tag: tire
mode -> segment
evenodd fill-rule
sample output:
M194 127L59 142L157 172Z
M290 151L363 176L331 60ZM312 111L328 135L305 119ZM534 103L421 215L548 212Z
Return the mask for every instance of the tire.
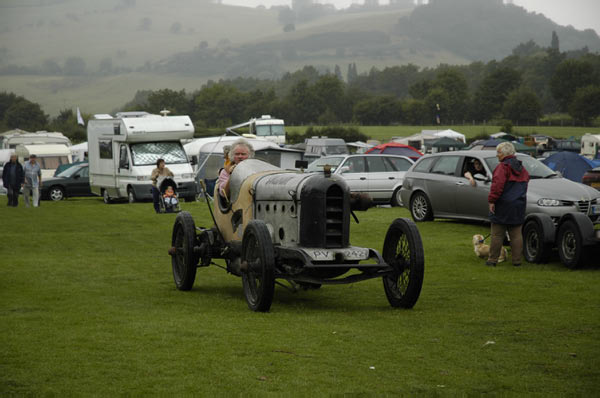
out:
M110 198L107 190L105 188L102 192L103 198L103 200L105 204L109 204L111 203L111 199Z
M197 266L199 258L194 252L196 240L196 231L193 219L189 212L179 212L175 220L172 235L172 245L175 249L175 253L171 255L173 275L176 287L180 290L185 291L191 290L195 280Z
M128 198L128 202L131 203L135 203L137 200L134 190L130 187L128 187L127 190Z
M557 240L558 252L562 263L567 267L571 269L575 269L582 265L586 256L586 249L583 245L583 238L577 224L570 220L565 220L560 226L558 230Z
M48 192L49 199L53 201L60 201L64 199L65 197L65 189L59 186L52 186Z
M394 190L391 200L391 206L393 207L397 207L402 206L402 200L400 195L400 191L401 187L399 187Z
M408 219L398 218L390 225L385 238L382 255L386 263L392 266L395 272L391 275L387 275L382 278L384 288L388 301L392 307L412 308L416 303L420 294L424 277L424 252L421 237L415 223Z
M242 273L242 277L244 292L248 306L252 311L268 312L273 299L275 278L274 273L275 263L274 250L270 234L265 223L259 220L254 220L248 223L244 232L242 243L242 263L247 262L247 270Z
M429 221L433 220L433 211L431 203L426 195L422 192L417 192L411 197L410 204L410 209L411 215L414 221L417 222Z
M526 223L523 229L523 253L526 260L531 263L547 263L552 249L552 245L545 242L544 232L542 227L538 222L531 220Z

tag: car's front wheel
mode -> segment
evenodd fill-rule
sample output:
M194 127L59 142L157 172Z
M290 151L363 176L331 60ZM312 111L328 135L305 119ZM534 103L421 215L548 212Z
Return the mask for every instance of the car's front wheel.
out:
M391 206L395 207L402 206L402 201L400 193L401 187L399 187L394 190L391 200Z
M416 192L412 197L410 201L410 209L412 218L416 222L429 221L433 220L433 211L430 200L428 198L423 192Z
M133 189L134 188L129 187L127 190L128 196L128 202L131 203L135 203L137 200L135 193Z
M557 238L557 243L559 255L562 263L569 268L574 269L582 265L586 258L586 249L583 244L583 238L577 224L571 220L567 220L560 225Z
M65 192L63 188L59 186L54 186L50 188L49 193L49 198L53 201L60 201L64 199L65 197Z
M542 263L547 262L552 249L552 245L545 243L544 231L542 227L537 221L530 220L525 225L523 229L524 257L529 263Z

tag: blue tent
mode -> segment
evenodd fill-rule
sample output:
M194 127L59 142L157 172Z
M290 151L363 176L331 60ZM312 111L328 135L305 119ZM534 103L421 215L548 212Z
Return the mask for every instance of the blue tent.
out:
M562 175L566 178L576 182L581 182L584 173L588 170L597 166L594 162L579 154L567 151L562 151L554 154L541 161L555 171L560 171Z

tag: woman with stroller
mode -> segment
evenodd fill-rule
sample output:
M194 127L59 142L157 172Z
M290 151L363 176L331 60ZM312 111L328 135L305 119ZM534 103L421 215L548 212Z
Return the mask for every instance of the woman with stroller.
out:
M156 168L152 171L151 175L152 185L152 189L153 203L156 213L160 213L160 206L159 202L160 198L160 191L158 185L158 179L168 177L174 177L174 175L165 165L165 160L161 158L156 161Z

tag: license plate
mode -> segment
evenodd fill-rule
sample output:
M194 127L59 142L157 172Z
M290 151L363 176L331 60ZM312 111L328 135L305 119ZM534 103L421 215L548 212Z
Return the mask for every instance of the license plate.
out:
M594 215L600 214L600 205L591 205L591 214Z

